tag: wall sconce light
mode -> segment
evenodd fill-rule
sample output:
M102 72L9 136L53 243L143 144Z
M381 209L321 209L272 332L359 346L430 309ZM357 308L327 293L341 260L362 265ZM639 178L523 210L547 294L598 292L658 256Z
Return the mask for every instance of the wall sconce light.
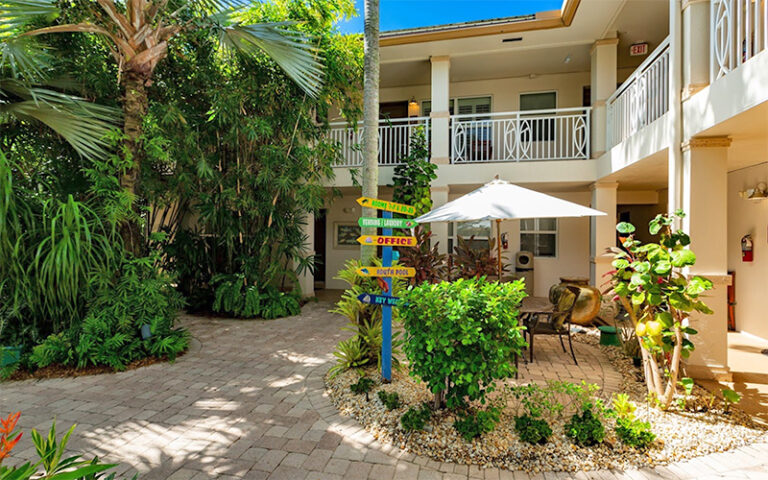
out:
M739 192L739 196L744 199L757 201L762 200L768 198L768 188L765 183L760 182L755 188L750 188L743 191Z
M420 109L419 105L415 100L412 96L408 104L408 116L411 117L418 117L420 114Z

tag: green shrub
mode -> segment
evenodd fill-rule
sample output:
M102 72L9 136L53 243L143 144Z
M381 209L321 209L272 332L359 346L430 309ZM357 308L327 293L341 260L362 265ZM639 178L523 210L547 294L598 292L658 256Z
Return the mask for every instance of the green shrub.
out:
M225 313L236 317L272 319L296 315L300 314L300 295L296 292L283 292L271 285L261 285L249 284L244 274L222 274L213 277L212 282L216 286L214 296L213 310L220 313Z
M543 419L524 414L515 418L515 429L522 441L532 444L545 444L552 434L552 430L548 423Z
M491 407L490 408L473 413L466 412L459 415L459 419L455 421L453 426L462 436L467 442L486 433L493 431L499 420L501 411L499 408Z
M418 407L410 407L401 417L400 422L403 429L407 432L411 432L419 430L423 430L426 424L431 417L432 411L428 403L424 403Z
M580 413L574 414L564 428L565 434L579 445L584 446L591 446L602 442L605 437L605 430L602 422L598 415L594 412L591 404L587 404Z
M625 393L619 393L614 396L612 403L614 413L618 419L635 419L634 413L637 407L629 398L629 396Z
M657 436L650 430L650 424L633 418L617 418L615 430L617 437L624 443L633 447L643 449L651 445Z
M485 395L495 389L495 380L511 377L514 373L514 355L520 355L525 344L517 320L517 308L525 295L522 282L503 283L489 282L482 278L435 284L423 284L411 288L403 296L406 304L398 309L405 329L404 351L410 363L411 374L426 382L430 391L438 395L444 394L448 408L464 407L471 401L484 401Z
M173 324L178 311L183 305L183 299L173 288L168 277L156 271L152 256L123 261L120 275L114 280L105 275L95 280L97 284L95 296L81 325L58 334L51 335L33 349L31 361L37 368L55 364L83 368L89 365L110 367L116 370L122 370L131 362L148 356L165 357L173 360L188 347L188 334L185 329L174 328ZM141 329L145 324L150 326L151 336L146 339L142 338Z
M400 407L401 405L400 399L398 393L394 392L389 392L382 390L377 393L379 399L386 408L391 411L396 409Z
M350 390L354 393L359 395L362 394L367 394L372 388L374 384L374 380L366 377L361 377L357 383L350 385Z

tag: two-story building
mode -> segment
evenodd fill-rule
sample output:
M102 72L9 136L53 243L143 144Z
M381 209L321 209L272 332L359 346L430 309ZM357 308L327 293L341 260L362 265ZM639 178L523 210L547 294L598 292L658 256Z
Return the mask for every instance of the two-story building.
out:
M534 252L534 294L543 296L563 276L581 276L600 286L612 260L603 252L616 243L615 222L632 221L643 233L655 214L681 208L688 214L682 226L691 236L698 261L689 273L707 275L717 286L706 301L716 313L691 319L698 331L696 351L688 363L688 373L701 377L728 378L727 326L768 339L768 319L763 302L768 296L768 200L764 189L768 179L768 1L756 0L565 0L561 10L526 16L385 32L381 36L381 52L380 197L391 196L392 173L407 152L408 139L418 124L428 131L432 163L438 164L438 177L431 186L435 207L456 198L499 176L505 180L604 211L607 217L528 220L501 223L509 241L505 251L508 262L520 249ZM310 251L314 250L321 265L314 278L304 278L304 288L345 288L334 276L346 260L360 254L357 244L360 189L354 186L353 172L363 161L357 145L361 134L339 117L330 133L346 152L333 184L344 196L328 202L326 213L309 224ZM458 236L489 237L491 223L431 225L443 252L451 250ZM742 238L749 234L752 244L752 261L742 260Z

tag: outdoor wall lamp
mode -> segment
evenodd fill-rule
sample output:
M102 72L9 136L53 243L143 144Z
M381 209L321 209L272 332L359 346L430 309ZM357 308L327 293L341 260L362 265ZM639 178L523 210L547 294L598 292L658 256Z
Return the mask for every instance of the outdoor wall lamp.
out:
M765 183L761 182L754 188L750 188L743 191L739 192L739 196L744 199L759 201L768 198L768 188Z
M420 113L420 108L414 97L411 97L411 98L408 104L408 116L411 117L418 117Z

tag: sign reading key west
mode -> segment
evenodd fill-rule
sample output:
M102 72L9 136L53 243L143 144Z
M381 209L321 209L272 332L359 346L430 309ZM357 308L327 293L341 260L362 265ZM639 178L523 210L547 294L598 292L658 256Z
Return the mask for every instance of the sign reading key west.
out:
M382 200L366 197L361 197L357 199L357 203L364 207L382 210L409 215L415 215L415 207L408 205Z
M418 224L415 220L398 218L385 218L359 217L358 223L360 227L387 228L400 228L404 229L415 228Z
M416 246L416 237L387 236L363 235L357 238L358 243L364 245L387 246L396 246L405 247Z
M378 305L393 306L399 306L401 299L397 297L393 297L385 295L380 295L364 293L357 296L358 300L366 304Z

